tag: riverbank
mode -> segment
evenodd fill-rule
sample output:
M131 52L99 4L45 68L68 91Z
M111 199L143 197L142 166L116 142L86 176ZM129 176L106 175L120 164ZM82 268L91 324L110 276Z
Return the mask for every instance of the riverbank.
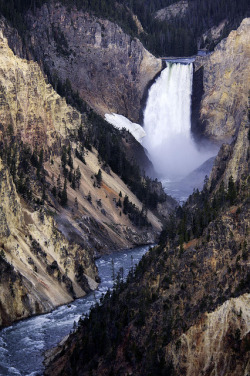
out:
M54 347L66 336L67 336L76 324L81 316L88 313L91 306L105 294L108 289L112 289L113 283L113 274L117 274L120 268L123 268L123 274L125 279L131 268L137 264L151 246L142 246L134 249L121 251L106 255L96 260L96 263L101 280L97 290L82 298L76 300L69 305L62 306L47 314L36 316L16 323L11 326L0 331L0 376L41 376L43 372L44 368L43 364L45 351Z

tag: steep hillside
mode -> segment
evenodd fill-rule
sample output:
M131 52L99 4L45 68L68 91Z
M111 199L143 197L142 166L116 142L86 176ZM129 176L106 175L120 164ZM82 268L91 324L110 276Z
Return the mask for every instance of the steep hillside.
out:
M0 30L0 43L1 53L0 57L1 61L0 70L1 98L1 109L0 116L1 130L2 139L7 133L17 137L24 143L28 143L32 147L45 145L52 150L57 149L60 145L58 134L63 139L69 138L72 135L76 135L81 123L81 115L74 109L66 104L65 99L61 98L46 81L42 72L37 63L20 59L13 54Z
M239 28L233 32L216 47L214 52L210 55L205 57L197 57L195 63L194 89L197 93L194 102L193 125L195 133L201 133L217 141L226 141L236 134L241 123L247 121L247 112L249 83L250 81L249 68L250 18L243 20ZM199 107L198 100L199 93L202 94L199 114L196 112Z
M18 57L11 51L6 40L0 30L0 178L0 241L1 263L1 295L0 326L9 324L13 321L33 314L46 312L57 306L83 295L97 287L98 276L94 261L96 253L153 242L159 235L162 226L161 222L149 209L150 204L156 213L158 204L166 215L175 203L166 203L166 197L160 184L141 177L139 168L127 160L122 147L128 137L126 133L122 136L107 125L105 129L94 130L89 118L67 104L65 99L61 98L48 83L38 64ZM96 136L103 131L110 154L116 148L118 159L114 162L122 165L123 170L114 167L130 185L136 179L137 194L142 198L145 192L148 202L141 203L119 176L114 173L107 163L108 158L98 154L93 145L101 150L101 134L97 141ZM91 113L92 118L97 128L98 118ZM125 168L130 171L130 177L125 174Z
M79 328L60 349L47 370L46 375L86 375L90 372L95 375L121 374L146 375L185 375L202 374L211 375L216 372L229 376L248 373L249 369L249 262L249 222L250 218L249 197L249 181L242 176L240 187L232 206L230 185L228 189L228 195L216 216L204 229L198 238L191 237L189 242L182 244L178 236L172 240L168 235L162 239L162 245L148 253L126 283L119 283L114 295L104 297L102 306L93 308L89 318L79 322ZM248 165L244 173L249 177L249 156ZM243 147L249 149L249 138Z
M171 240L163 237L161 246L150 251L144 258L126 283L119 282L114 294L103 299L102 305L93 308L89 318L79 322L79 327L76 333L71 335L65 344L60 347L46 371L46 375L107 375L111 374L184 375L202 374L211 375L216 372L229 376L248 373L249 369L249 297L249 222L250 218L249 197L249 180L243 182L243 177L232 207L230 193L217 215L204 229L201 236L179 246L178 236ZM249 138L243 147L249 149ZM249 156L248 167L243 173L249 175Z
M131 272L127 282L123 282L118 275L114 294L108 293L103 299L101 305L95 305L88 318L80 320L77 331L71 335L67 341L55 350L53 357L48 359L46 375L143 375L210 375L219 374L226 376L246 375L250 372L249 354L250 332L249 319L250 289L249 250L250 236L249 232L250 214L249 198L250 152L250 142L249 119L239 104L239 122L235 114L236 121L233 126L237 131L231 144L223 144L214 165L210 178L206 180L203 191L196 190L182 207L177 208L175 214L170 216L160 239L160 245L145 255L136 269ZM246 20L238 32L234 32L223 45L237 45L240 50L239 37L244 37ZM213 83L218 94L217 99L223 96L223 86L219 79ZM220 106L217 113L214 109L214 115L220 117ZM244 38L240 45L245 46Z
M164 42L170 43L165 49L170 55L179 56L179 50L182 57L197 53L197 49L204 49L210 51L224 38L227 37L231 30L236 29L244 18L249 16L249 6L246 0L237 1L233 0L226 4L222 1L212 0L208 2L205 0L178 1L174 0L166 0L164 1L151 1L151 7L155 7L154 21L150 23L146 30L158 27L161 31L162 37L158 43L157 48L164 49ZM141 23L145 28L144 22Z
M187 0L180 0L182 1L175 2L165 8L163 8L159 10L155 13L155 18L161 21L171 21L172 19L177 18L181 19L186 17L188 10L189 5Z
M69 243L66 239L58 230L53 219L46 214L46 210L41 209L36 211L24 204L17 194L15 186L8 170L0 159L0 198L0 229L1 294L0 326L9 324L15 320L39 313L47 312L56 306L70 301L76 297L82 296L97 286L97 270L95 266L93 256L77 245Z
M162 69L161 60L157 59L147 51L139 41L124 33L120 27L110 21L92 16L88 13L74 9L69 10L61 5L49 3L44 5L34 13L29 12L27 19L30 48L34 53L36 59L41 62L52 78L58 77L63 83L68 79L74 91L79 93L80 97L100 114L113 113L121 114L138 123L142 97L147 84Z
M104 18L118 25L128 34L141 40L147 50L157 56L189 56L196 53L198 48L205 48L212 50L219 41L228 35L230 31L238 27L244 17L249 17L249 5L247 0L232 0L226 3L218 0L192 0L188 1L164 0L118 0L97 0L93 1L85 0L27 0L23 1L15 0L8 2L0 0L0 11L24 37L26 30L25 14L29 10L35 13L37 8L41 7L45 4L51 3L56 5L61 4L74 11L82 11L102 19ZM27 52L26 47L23 51Z
M48 215L48 209L41 204L40 198L43 194L41 184L29 169L29 150L22 145L28 145L33 149L39 145L46 146L45 153L58 148L62 140L69 136L70 132L74 132L81 122L80 115L66 104L65 100L61 99L45 81L42 73L37 64L16 58L12 51L8 48L7 41L0 34L0 67L0 95L1 99L0 118L1 197L0 202L1 230L0 242L2 271L1 276L1 306L0 325L6 325L17 319L26 317L32 314L45 312L60 304L67 302L78 296L82 296L92 288L96 287L97 272L92 254L75 244L70 245L66 238L59 232L52 217ZM43 174L41 165L37 174ZM18 195L17 190L22 194L22 199Z

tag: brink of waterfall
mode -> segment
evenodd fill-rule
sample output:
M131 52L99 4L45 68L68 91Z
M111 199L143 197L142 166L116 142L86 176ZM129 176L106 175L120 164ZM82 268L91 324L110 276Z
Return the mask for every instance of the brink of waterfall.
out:
M191 134L191 103L193 72L193 63L186 64L167 62L167 66L162 72L160 76L152 86L149 91L148 98L144 114L144 128L147 136L143 139L143 145L147 150L149 156L157 172L164 178L174 180L182 178L198 167L209 158L215 154L214 150L200 149L199 150Z

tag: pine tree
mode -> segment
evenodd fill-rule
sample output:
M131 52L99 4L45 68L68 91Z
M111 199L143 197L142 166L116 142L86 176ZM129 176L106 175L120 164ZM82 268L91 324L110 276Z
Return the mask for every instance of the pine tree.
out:
M101 186L102 180L102 172L100 168L98 172L96 175L95 174L98 186Z
M80 187L81 174L79 166L78 166L76 170L75 176L75 180L77 188L79 189Z
M66 149L65 145L62 149L61 162L63 170L66 168L67 160L67 156Z
M56 197L57 193L56 188L57 187L53 186L52 191L51 191L54 197Z
M229 200L231 205L233 205L235 203L237 196L237 192L235 184L232 176L230 176L228 184L228 190L227 197Z
M77 210L78 208L78 200L76 196L75 198L74 205Z
M67 180L66 178L64 182L64 186L61 196L61 205L64 206L66 205L68 200L67 195Z
M68 152L68 164L71 169L73 169L73 161L71 153L71 149L69 145Z
M123 206L123 213L126 214L128 213L129 202L128 197L126 194L124 199Z
M75 191L76 187L76 175L75 170L72 177L72 181L71 185L72 189L74 189Z
M91 204L92 202L92 197L90 192L89 191L87 198L87 199Z
M62 191L61 179L60 174L57 179L57 191L58 197L61 197L61 189Z

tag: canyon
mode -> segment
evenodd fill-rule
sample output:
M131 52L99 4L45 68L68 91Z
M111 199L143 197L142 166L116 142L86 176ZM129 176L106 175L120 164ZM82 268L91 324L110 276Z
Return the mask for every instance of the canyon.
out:
M124 33L120 27L110 21L94 17L76 9L69 10L61 5L45 4L34 14L30 12L27 16L29 45L37 61L41 61L44 66L51 76L56 75L63 82L69 79L72 87L89 105L102 115L109 113L116 113L128 117L131 121L138 122L142 98L148 84L162 68L162 61L156 58L145 49L139 40Z
M127 195L132 203L142 211L142 204L118 176L110 171L102 171L102 182L100 187L95 185L96 175L102 166L96 150L86 152L84 163L73 156L74 169L78 167L83 181L77 192L68 186L68 209L61 208L49 192L45 206L28 202L18 195L5 161L1 160L1 260L2 264L1 315L0 325L7 325L13 321L35 314L46 312L59 305L83 295L97 287L98 278L94 258L100 252L122 248L129 248L134 245L154 242L161 230L161 221L152 212L148 212L149 228L138 229L117 206L119 199ZM43 145L45 162L43 167L47 182L47 189L54 186L62 174L60 166L61 162L58 152L62 147L73 143L73 151L78 148L76 137L80 128L87 128L87 122L77 110L67 104L65 99L60 97L48 83L38 64L16 56L9 47L6 39L0 34L0 81L1 85L0 136L3 146L14 138L34 151ZM30 186L36 201L41 202L43 193L41 186L33 176ZM174 199L165 205L160 203L159 209L165 213L173 207ZM14 148L10 157L14 158L18 154L17 159L22 160L22 155ZM8 289L9 283L13 284L13 290Z
M249 222L249 174L250 170L249 153L249 121L247 115L247 99L242 78L243 89L232 96L233 100L239 97L239 112L232 128L230 124L214 136L219 139L224 137L224 141L233 135L231 143L222 145L216 159L210 176L202 192L194 192L180 211L179 227L175 228L178 215L170 220L160 239L160 245L145 255L135 272L126 283L120 285L112 296L105 299L102 305L93 310L90 318L79 323L76 333L70 336L49 360L45 375L87 375L90 371L93 375L120 374L160 374L192 375L220 373L226 375L248 374L249 370ZM222 42L211 56L204 58L204 72L223 46L227 46L221 64L217 62L217 72L223 71L226 57L230 57L231 48L238 45L238 38L245 38L249 30L249 20L244 20L238 31L230 33L228 40ZM216 98L222 98L225 88L218 78L214 83L213 91L207 90L206 84L200 108L204 109L207 98L216 94ZM224 109L219 106L211 116L213 126L227 123L227 116L223 117ZM244 64L244 79L249 83L246 67L249 61L247 57L247 49L243 42L243 49L246 60ZM237 66L231 58L231 64L226 68L232 70L231 78L237 76ZM182 242L176 242L176 235L183 227L187 229L183 234ZM207 133L213 138L215 133L208 127ZM98 325L98 317L102 320L102 331ZM199 221L204 222L199 230ZM106 345L102 346L104 337Z
M199 70L202 71L203 96L201 101L199 125L200 131L209 137L217 141L229 141L234 136L242 121L246 121L246 115L248 104L249 62L249 45L250 39L249 35L250 23L249 18L243 21L238 29L231 32L228 37L218 44L215 48L214 52L204 57L197 57L195 63L196 74L199 75Z
M3 16L0 20L0 328L5 327L18 320L47 312L96 290L100 281L94 259L102 255L140 245L159 243L144 256L138 266L131 271L127 282L117 278L113 294L109 293L91 311L89 317L81 319L67 339L47 355L45 375L157 375L246 375L250 372L249 353L249 180L250 164L249 97L249 53L250 19L246 18L206 56L196 56L193 65L180 70L187 71L190 89L191 129L184 129L190 140L194 138L197 146L212 142L220 149L213 163L210 176L205 179L203 190L195 190L182 206L166 194L146 151L140 143L125 129L116 129L104 120L113 114L125 116L125 121L143 125L146 134L152 124L152 109L148 107L151 87L167 71L169 83L176 69L150 53L138 38L127 33L113 21L89 11L54 1L45 2L31 8L23 15L25 31L14 29ZM167 17L170 21L178 14L184 20L189 4L181 0L157 12L162 21ZM214 44L220 37L226 23L204 35L204 41L214 31ZM141 34L145 32L137 16L132 15ZM150 111L148 124L143 124L143 115ZM163 138L164 128L156 138ZM150 143L156 130L151 130ZM147 177L145 171L151 174L153 180Z

